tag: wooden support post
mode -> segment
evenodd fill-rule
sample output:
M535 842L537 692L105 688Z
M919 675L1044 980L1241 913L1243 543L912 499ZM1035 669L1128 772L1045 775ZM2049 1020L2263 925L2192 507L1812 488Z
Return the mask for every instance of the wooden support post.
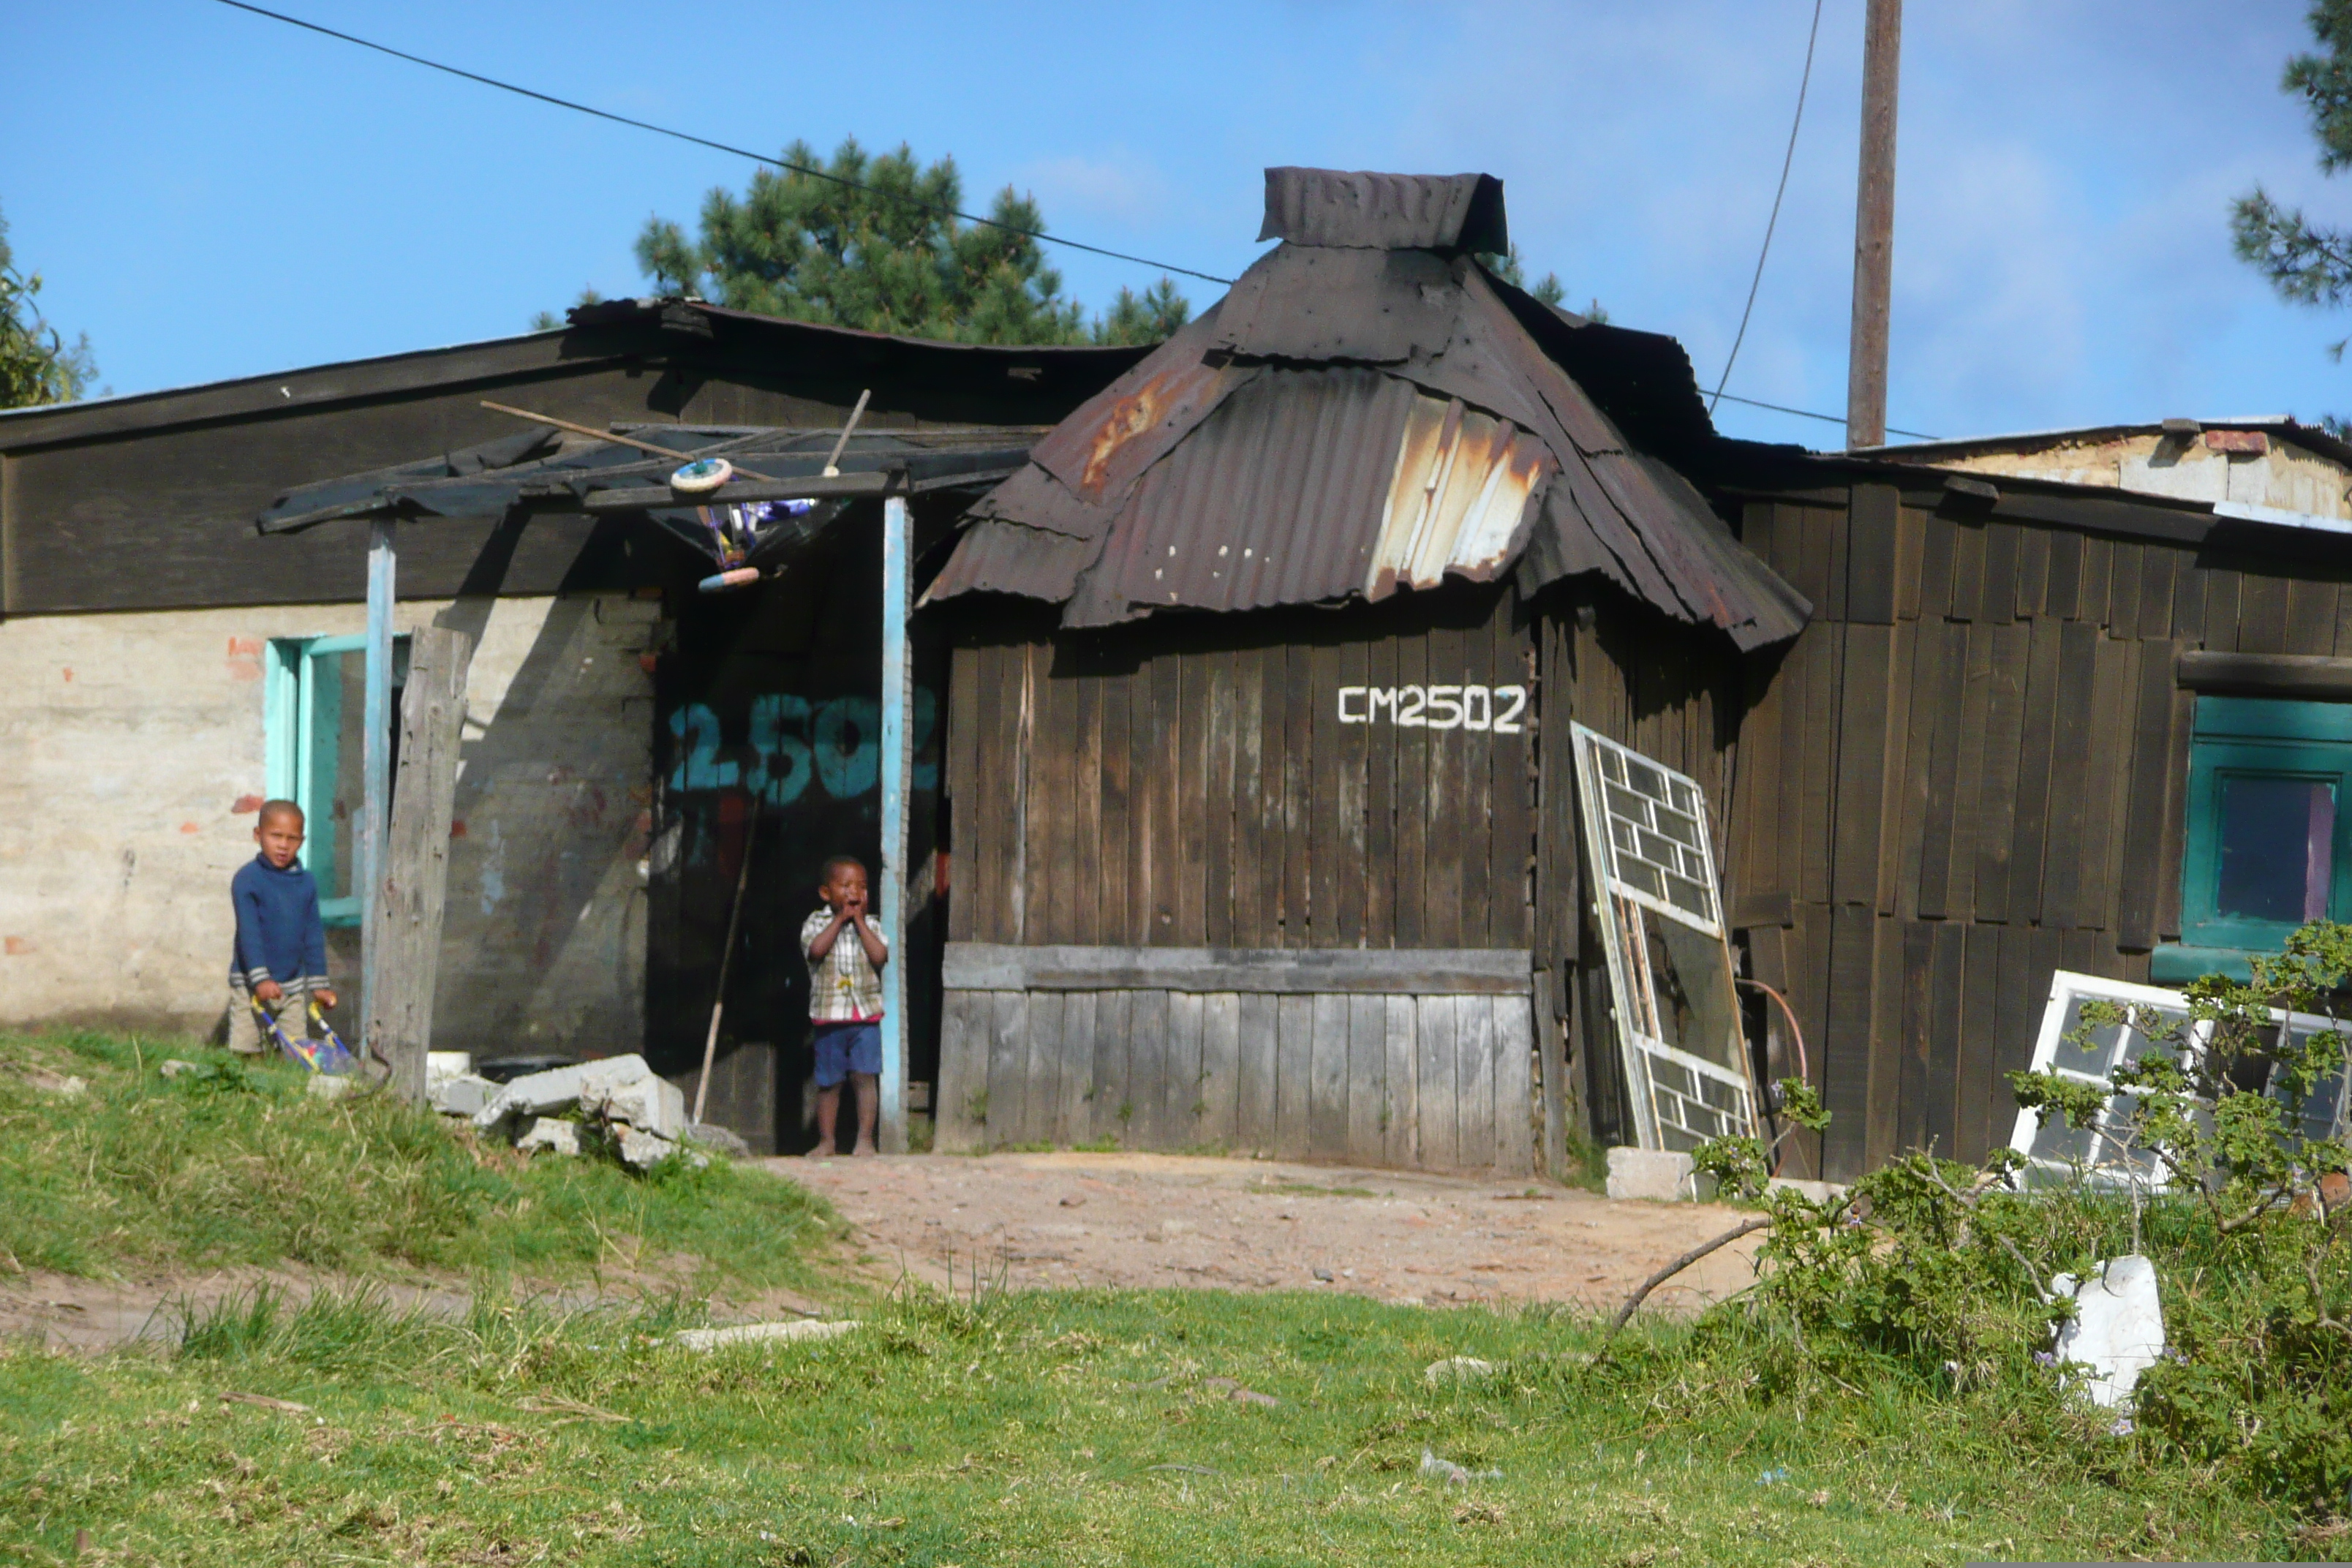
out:
M351 885L359 891L362 906L362 1052L389 1066L366 1026L377 1014L381 986L379 928L379 907L391 793L390 698L396 562L393 517L386 515L373 519L367 562L367 618L363 653L362 789Z
M882 976L884 1001L878 1142L884 1152L904 1152L907 1148L906 1067L908 1032L906 955L911 756L911 656L908 628L912 581L912 542L908 504L902 496L885 500L882 552L881 743L881 924L889 957Z
M1885 429L1901 14L1901 0L1867 0L1864 93L1850 348L1847 443L1849 450L1884 445Z
M443 924L447 866L472 637L451 628L429 627L415 635L404 698L397 788L365 935L373 938L377 979L367 994L366 1035L375 1057L383 1061L392 1090L413 1102L423 1103Z

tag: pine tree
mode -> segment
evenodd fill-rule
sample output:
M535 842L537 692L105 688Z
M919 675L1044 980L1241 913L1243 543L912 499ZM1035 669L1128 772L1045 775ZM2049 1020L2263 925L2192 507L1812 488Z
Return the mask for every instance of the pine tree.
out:
M961 179L951 157L921 166L907 145L879 156L869 155L852 137L823 165L807 143L796 141L782 155L785 164L823 168L833 179L792 171L758 170L743 195L713 188L704 201L695 240L672 220L649 219L635 245L639 265L661 291L693 295L748 311L904 335L990 343L1143 342L1163 338L1189 317L1189 305L1166 278L1139 297L1124 289L1111 310L1089 329L1081 305L1063 296L1061 277L1045 260L1035 235L1045 231L1036 203L1007 187L993 198L991 224L965 223L951 215L963 203Z
M85 332L68 348L58 331L45 321L35 301L43 283L39 274L26 275L16 269L5 217L0 217L0 409L76 402L98 374Z
M1567 291L1556 273L1549 272L1531 288L1527 282L1523 262L1517 246L1513 245L1507 255L1487 254L1478 258L1487 268L1502 280L1527 290L1540 303L1556 309L1559 308ZM1591 300L1581 313L1591 321L1605 323L1610 320L1607 310L1596 298Z
M2313 224L2300 208L2284 208L2259 186L2233 205L2232 227L2237 254L2266 276L2282 297L2299 303L2335 308L2352 300L2352 231ZM2293 57L2284 72L2283 90L2302 95L2311 114L2322 172L2332 175L2352 165L2352 0L2315 0L2306 18L2321 51ZM2341 340L2330 351L2339 356L2346 345Z

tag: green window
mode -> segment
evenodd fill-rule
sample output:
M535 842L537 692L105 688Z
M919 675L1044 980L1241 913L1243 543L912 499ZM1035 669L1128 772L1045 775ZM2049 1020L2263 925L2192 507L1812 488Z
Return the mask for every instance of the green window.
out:
M2210 696L2198 698L2187 795L2181 945L2157 951L2152 977L2174 984L2208 972L2244 973L2246 953L2277 951L2293 930L2314 919L2352 920L2352 704Z
M304 810L306 837L301 859L319 882L323 921L330 926L354 926L360 920L359 898L352 883L354 837L362 785L364 639L359 636L273 638L264 670L266 790L269 797L290 799ZM394 637L391 736L396 748L398 700L407 664L408 637Z

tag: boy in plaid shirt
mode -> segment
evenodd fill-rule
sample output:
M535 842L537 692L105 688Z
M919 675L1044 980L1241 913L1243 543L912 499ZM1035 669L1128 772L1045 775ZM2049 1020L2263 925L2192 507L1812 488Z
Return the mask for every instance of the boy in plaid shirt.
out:
M841 1084L846 1077L855 1087L857 1121L856 1156L874 1156L881 1055L879 1024L883 1011L879 971L888 961L888 948L867 916L867 876L862 862L842 855L826 862L819 891L825 906L808 916L799 934L811 977L810 1008L814 1041L818 1142L808 1157L825 1158L835 1152Z

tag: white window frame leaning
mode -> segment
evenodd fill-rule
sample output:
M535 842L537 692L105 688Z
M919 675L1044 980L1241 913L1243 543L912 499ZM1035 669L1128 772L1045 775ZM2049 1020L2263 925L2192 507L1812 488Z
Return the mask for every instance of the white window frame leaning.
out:
M1722 1134L1755 1136L1759 1130L1758 1096L1747 1071L1733 1071L1666 1042L1659 1026L1643 920L1645 915L1673 921L1715 939L1722 955L1727 988L1736 973L1727 939L1706 797L1696 781L1578 722L1570 725L1582 804L1588 860L1595 879L1594 906L1611 984L1620 1051L1640 1148L1666 1150L1670 1132L1684 1148ZM1659 805L1696 826L1696 844L1677 838L1677 868L1684 882L1696 885L1699 910L1684 908L1625 878L1611 825L1653 832ZM1610 763L1622 774L1629 762L1663 776L1674 799L1662 802L1645 796L1651 815L1639 820L1616 808L1608 797ZM1729 1105L1712 1105L1682 1086L1696 1079L1717 1086ZM1734 1060L1746 1063L1748 1046L1736 1028L1727 1047ZM1653 871L1657 862L1636 854L1624 857Z
M2108 1088L2115 1067L2137 1056L2150 1043L2142 1031L2117 1025L2116 1037L2104 1047L2101 1069L2095 1073L2058 1061L2068 1013L2078 1000L2105 1000L2123 1005L2152 1006L2185 1018L2189 1002L2181 992L2061 970L2054 973L2029 1069L2094 1087ZM2156 1185L2153 1156L2136 1173L2104 1133L2115 1109L2112 1100L2098 1112L2083 1172L2087 1184L2122 1189L2138 1184ZM2070 1161L2036 1155L2033 1148L2042 1130L2038 1109L2020 1108L2008 1145L2025 1160L2021 1184L2028 1187L2071 1180L2075 1167ZM2305 1137L2338 1136L2345 1125L2345 1079L2338 1077L2332 1103L2318 1096L2305 1110ZM2273 1009L2272 1019L2294 1034L2323 1032L2352 1036L2352 1021ZM2210 1024L2193 1024L2187 1050L2191 1061L2210 1037ZM2053 1112L2049 1131L2062 1137L2068 1131Z

